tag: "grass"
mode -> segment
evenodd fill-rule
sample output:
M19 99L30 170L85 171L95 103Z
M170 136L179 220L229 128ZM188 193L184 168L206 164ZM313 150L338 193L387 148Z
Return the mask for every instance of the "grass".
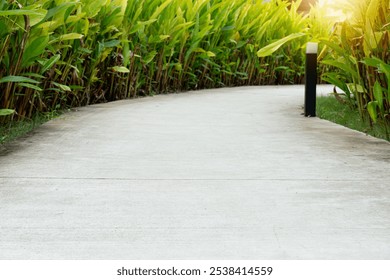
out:
M338 124L367 134L372 136L390 141L389 136L386 132L386 129L384 125L376 124L370 124L370 121L367 119L362 120L362 119L358 111L354 109L347 105L343 104L336 99L332 96L326 97L327 96L322 96L317 98L317 116L321 118L321 119L325 119Z
M20 137L25 135L36 128L48 121L59 116L61 114L56 111L53 113L37 114L31 119L27 119L19 121L12 121L6 124L0 124L0 145L8 143Z

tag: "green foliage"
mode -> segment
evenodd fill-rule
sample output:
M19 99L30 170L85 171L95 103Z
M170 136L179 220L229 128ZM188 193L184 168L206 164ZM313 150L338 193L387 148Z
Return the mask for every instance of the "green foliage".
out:
M362 120L370 119L372 125L390 126L390 16L388 0L362 0L358 2L351 0L340 9L352 14L347 20L336 23L325 14L325 9L312 9L307 15L298 12L301 1L289 1L277 0L266 3L261 0L93 0L45 0L33 1L22 0L18 1L0 1L0 123L18 119L30 118L37 113L51 112L65 108L159 93L228 86L281 84L302 83L304 73L304 48L307 41L320 42L321 51L319 68L323 79L344 90L348 106L359 111Z
M13 120L5 124L0 124L0 144L4 144L12 141L15 139L28 133L37 127L50 120L59 116L59 112L53 110L53 112L35 115L30 119L25 118L24 120L19 121ZM1 109L0 114L1 116Z
M288 42L295 39L306 35L303 33L297 33L295 34L291 34L281 39L264 47L257 52L257 56L260 57L264 57L272 55L274 53L281 47Z
M14 114L15 111L10 109L0 109L0 116L6 116Z
M328 30L318 32L319 24L314 23L313 18L298 13L299 3L279 0L264 4L262 0L99 0L92 1L82 0L65 1L55 0L23 1L0 1L0 108L12 110L14 118L29 118L37 112L46 112L68 107L165 92L226 86L300 83L303 79L303 51L306 41L326 36ZM318 26L314 33L309 30L308 26ZM3 122L11 117L2 117Z
M365 0L357 2L350 0L347 5L353 13L348 19L336 24L333 35L328 39L321 40L328 47L323 51L325 59L321 63L334 67L333 71L329 71L323 75L323 79L337 86L343 90L348 98L349 105L358 109L362 119L369 115L373 123L379 122L390 130L390 13L390 9L388 0Z

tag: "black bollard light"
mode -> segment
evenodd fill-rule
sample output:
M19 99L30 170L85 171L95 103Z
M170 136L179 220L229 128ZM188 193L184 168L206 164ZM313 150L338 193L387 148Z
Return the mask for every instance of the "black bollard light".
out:
M316 96L317 74L317 62L318 44L316 43L308 42L306 49L306 54L305 77L305 93L304 112L305 117L316 117Z

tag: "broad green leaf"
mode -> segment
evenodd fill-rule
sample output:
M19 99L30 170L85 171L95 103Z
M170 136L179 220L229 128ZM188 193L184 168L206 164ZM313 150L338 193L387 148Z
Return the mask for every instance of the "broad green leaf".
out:
M44 53L45 49L47 46L49 40L49 36L43 36L35 39L30 43L26 46L26 48L23 54L22 63L22 67L27 67L34 63L35 59Z
M58 28L58 27L62 25L63 24L59 21L46 21L39 24L39 28L43 28L41 29L45 30L49 32L52 32Z
M366 92L362 85L359 84L349 83L347 85L350 92L352 92L356 94L364 94Z
M76 33L68 33L70 34L66 34L62 35L55 39L49 42L49 44L52 44L61 41L74 40L81 39L85 36L84 35Z
M56 86L61 90L64 91L71 91L71 88L69 86L55 82L51 82Z
M28 83L39 84L39 82L33 79L25 77L19 76L7 76L0 79L0 83L5 83L9 82L18 83Z
M390 104L390 64L385 64L387 63L382 62L379 67L379 70L380 72L385 74L386 75L388 87L387 92L387 99Z
M166 1L162 3L150 17L150 20L157 19L158 17L162 12L173 0L164 0Z
M193 51L193 52L198 53L205 53L206 51L202 48L195 48Z
M378 48L378 44L380 44L382 39L385 34L385 32L376 32L372 30L369 32L370 31L366 31L364 38L364 51L366 55L366 56L370 56L370 54Z
M146 56L143 58L143 62L146 64L148 64L153 61L153 60L157 54L157 51L153 51L151 52Z
M53 8L49 9L44 19L44 21L47 21L54 17L58 14L64 14L66 10L70 7L75 5L79 3L76 2L67 2L54 6ZM63 18L61 18L61 19L63 23ZM60 17L56 18L59 19Z
M186 23L182 23L175 26L174 27L172 30L171 34L173 34L177 32L176 36L174 37L178 37L178 35L180 35L194 25L194 22L184 22Z
M137 26L144 26L149 25L157 21L157 19L150 19L146 21L139 21L137 22Z
M19 86L28 88L33 89L37 91L42 91L43 89L35 85L27 83L18 83Z
M121 66L123 67L117 66L113 67L112 66L112 70L115 72L122 73L130 73L130 70L128 68Z
M72 15L68 17L67 16L66 23L67 24L69 24L79 22L85 18L86 14L84 13L80 13L76 15ZM85 24L83 30L84 32L85 30Z
M38 11L34 10L20 9L14 9L16 10L12 10L0 11L0 16L29 16L33 15L38 16L43 16L44 18L45 14L41 11L45 11L44 10L40 10Z
M363 63L367 65L372 67L376 67L379 68L381 63L382 63L382 60L378 59L379 58L374 58L366 57L365 59L364 57Z
M285 44L290 41L306 35L307 34L301 33L293 33L295 34L291 34L281 39L262 48L257 52L257 56L260 57L264 57L272 55L275 52L281 47Z
M69 88L73 91L77 91L85 89L85 87L76 85L70 85Z
M113 40L109 41L103 43L103 48L113 48L117 46L121 43L119 40Z
M35 12L37 12L37 14L33 14L29 16L30 22L30 26L34 26L41 22L45 17L48 11L44 9L34 9Z
M351 93L347 85L344 81L340 80L339 75L336 73L325 73L322 77L323 80L339 88L346 93L348 98L352 97L351 96Z
M170 38L170 35L160 35L159 37L161 41L163 41Z
M344 49L335 43L328 40L323 39L322 38L321 43L323 43L334 51L339 55L345 55L347 50Z
M143 21L138 21L136 25L133 26L129 32L129 34L133 34L134 33L139 32L146 26L151 24L156 21L158 20L156 19L151 19L153 20Z
M86 12L89 18L93 18L96 17L103 7L106 6L109 1L105 0L83 0L81 1L83 4L83 8Z
M42 74L46 72L47 70L51 69L60 58L61 57L59 54L57 55L52 56L49 60L46 61L42 67L41 71L40 73Z
M377 20L378 14L378 10L380 3L383 0L370 0L366 11L365 10L365 15L366 25L375 25L375 24L378 19Z
M0 116L6 116L11 115L15 113L15 110L9 109L0 109Z
M355 68L351 67L351 66L346 59L342 58L341 57L340 61L332 60L323 60L322 63L325 64L333 66L343 70L345 73L346 74L351 76L352 78L357 79L358 79L358 74Z
M377 100L378 104L378 105L382 113L384 110L384 106L383 93L381 85L378 81L376 81L374 87L374 97L376 102Z
M40 80L45 78L44 76L36 73L31 72L28 72L20 74L25 77L36 78Z
M82 39L84 36L84 35L76 33L68 33L70 34L61 35L59 38L59 40L63 41L70 40Z
M229 26L226 26L221 29L223 31L231 31L235 29L235 26L233 25Z
M102 20L100 24L101 24L102 29L101 34L104 34L110 31L111 30L117 30L119 31L117 27L121 26L121 24L123 20L123 16L121 14L120 16L121 8L119 7L115 8L114 9L114 10Z
M111 6L116 7L120 7L121 11L120 10L120 15L124 15L125 12L127 7L128 1L129 0L111 0Z
M129 42L126 40L122 42L123 50L123 63L126 67L130 64L130 60L131 54Z
M180 63L176 63L174 64L175 70L179 72L183 70L182 64Z
M377 121L378 114L377 111L377 101L372 101L367 104L367 109L371 118L374 122L375 124Z
M385 63L385 62L380 59L373 57L374 58L370 58L366 57L368 58L364 58L363 63L364 63L369 66L374 67L376 67L380 73L384 73L387 79L388 88L387 89L387 99L389 103L390 101L390 64Z
M4 37L10 33L12 32L11 26L6 22L2 20L0 20L0 39Z

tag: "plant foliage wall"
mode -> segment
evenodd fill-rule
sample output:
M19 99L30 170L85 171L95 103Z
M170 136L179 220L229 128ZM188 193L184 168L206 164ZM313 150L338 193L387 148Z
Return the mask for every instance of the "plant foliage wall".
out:
M324 59L322 63L333 67L337 70L325 73L323 79L341 88L346 94L347 100L349 105L358 109L362 117L369 116L373 122L379 122L390 129L390 8L390 4L389 0L363 0L355 1L349 0L344 3L344 8L349 17L345 20L335 25L334 31L330 38L322 40L327 47L323 52Z
M297 13L300 0L292 4L285 1L273 1L268 3L258 0L83 0L67 1L63 0L13 1L0 0L0 115L12 114L18 118L31 117L34 113L55 110L70 106L75 106L158 93L227 86L300 83L303 79L303 48L307 40L312 39L308 29L310 18ZM317 38L325 34L316 34Z
M216 87L250 85L291 84L303 82L304 70L304 49L307 41L321 41L320 72L325 72L323 79L341 88L346 94L349 105L357 108L363 117L370 116L372 121L388 124L390 112L390 77L389 54L390 4L388 0L344 0L342 10L350 17L338 23L328 18L323 8L315 8L305 14L298 12L302 1L222 0L50 0L29 1L0 0L0 120L29 118L37 112L44 112L95 103L160 93ZM341 10L338 1L336 9Z

